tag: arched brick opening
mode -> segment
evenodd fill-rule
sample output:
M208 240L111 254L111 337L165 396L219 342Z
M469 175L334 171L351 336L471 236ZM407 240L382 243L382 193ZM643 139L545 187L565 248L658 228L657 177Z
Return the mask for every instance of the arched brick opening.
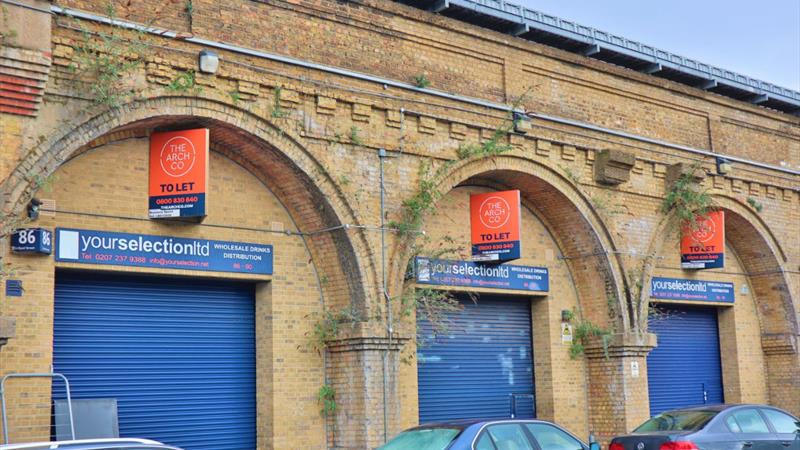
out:
M264 183L282 202L301 231L307 233L358 222L344 197L321 166L296 138L272 123L235 107L210 100L194 98L162 97L142 100L94 115L74 119L77 124L60 128L27 154L0 188L6 195L5 210L21 211L30 195L38 188L35 178L49 176L65 161L90 148L123 138L147 136L154 129L177 129L189 127L210 127L212 148L246 168ZM361 232L341 228L306 236L315 266L327 279L322 288L329 307L339 308L352 305L367 314L368 310L366 286L373 285L362 278L376 275L362 267L364 258L368 258L367 245Z
M521 152L515 151L491 158L476 158L458 162L437 181L436 187L443 196L458 186L480 186L495 189L520 189L523 204L540 220L557 245L560 259L565 263L572 279L582 318L604 327L613 327L618 335L624 335L631 330L626 300L622 264L609 231L593 209L589 200L574 184L557 171L528 158ZM604 429L597 419L619 402L619 389L609 389L609 383L616 383L614 378L624 365L613 352L609 361L600 352L601 357L586 357L586 406L588 413L584 423L588 430L598 431ZM395 287L400 288L407 263L414 249L404 248L405 256L395 258L392 279ZM557 417L563 417L559 407L538 411L545 414L555 413ZM537 400L541 394L555 398L564 393L557 394L537 391Z
M597 325L614 328L617 333L623 333L630 329L629 316L625 300L622 264L616 253L616 246L608 230L593 210L589 201L573 184L556 171L529 159L520 154L511 153L500 156L466 160L456 165L438 181L437 190L444 195L459 185L477 185L500 189L520 189L522 201L545 225L558 244L561 258L566 262L575 284L582 315ZM410 249L404 248L399 253L406 252L402 258L396 258L392 278L394 285L400 289L410 255Z
M797 414L800 410L800 390L786 390L786 386L800 386L800 363L798 313L793 304L784 266L787 260L785 252L764 221L747 206L736 199L724 196L714 196L715 204L725 212L725 225L726 241L737 255L753 291L761 334L761 347L763 351L767 377L766 382L770 403ZM676 235L666 232L674 218L670 216L663 219L655 233L648 254L660 255L667 239L676 239ZM656 264L645 265L643 276L644 285L648 287ZM642 307L647 308L648 301L642 301ZM642 317L646 318L646 309L642 309ZM644 300L648 293L643 292Z

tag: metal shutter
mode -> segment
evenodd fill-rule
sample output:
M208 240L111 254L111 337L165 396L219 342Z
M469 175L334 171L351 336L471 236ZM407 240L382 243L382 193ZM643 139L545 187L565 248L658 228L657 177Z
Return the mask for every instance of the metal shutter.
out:
M54 370L65 375L70 381L73 398L117 398L120 436L150 438L190 450L251 450L255 448L256 393L255 386L254 287L250 285L192 279L133 277L115 274L58 272L56 279L54 330Z
M475 302L465 298L459 300L465 306L463 311L449 315L450 321L446 334L434 337L431 325L427 320L419 320L418 352L419 412L420 423L465 418L505 418L510 416L510 394L525 394L518 400L516 415L520 418L534 417L531 322L530 300L525 298L492 297L483 295Z
M667 410L691 406L723 403L723 393L717 315L717 310L712 307L703 307L662 305L658 308L663 311L659 319L650 321L650 331L658 335L658 345L647 357L650 407L651 416Z

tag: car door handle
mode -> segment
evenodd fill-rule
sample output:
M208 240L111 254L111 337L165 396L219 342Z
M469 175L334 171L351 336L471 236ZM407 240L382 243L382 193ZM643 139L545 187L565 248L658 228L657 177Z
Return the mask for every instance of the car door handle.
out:
M792 442L790 441L781 441L782 446L787 447L791 446L792 444Z
M744 441L743 443L743 447L746 448L752 447L753 446L753 442L751 441Z

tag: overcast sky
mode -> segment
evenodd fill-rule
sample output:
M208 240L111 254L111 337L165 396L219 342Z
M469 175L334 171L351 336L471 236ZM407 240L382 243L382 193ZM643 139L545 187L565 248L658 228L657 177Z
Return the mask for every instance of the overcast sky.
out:
M680 55L792 89L800 91L800 0L582 0L508 0L544 12L648 44Z

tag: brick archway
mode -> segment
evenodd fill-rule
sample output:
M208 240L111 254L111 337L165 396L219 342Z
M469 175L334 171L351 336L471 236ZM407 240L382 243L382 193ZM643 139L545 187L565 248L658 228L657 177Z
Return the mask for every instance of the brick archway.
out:
M281 129L275 124L239 108L207 99L176 97L159 97L138 101L91 116L87 112L75 121L78 125L60 128L39 143L37 148L29 152L0 187L0 192L7 193L5 210L20 212L30 195L38 188L30 172L42 177L50 176L66 160L87 149L108 142L129 137L147 136L153 128L196 126L211 128L211 147L245 167L265 184L281 201L301 231L310 232L358 222L345 198L320 164L301 144L300 139ZM363 260L369 255L365 238L360 232L341 228L329 232L315 233L306 237L315 266L326 274L327 281L322 287L330 306L343 307L351 305L366 312L368 295L365 286L373 285L362 278L375 276L373 266Z
M515 152L491 158L479 158L466 160L457 164L437 181L437 189L443 195L461 184L482 185L499 189L520 189L523 203L540 218L554 238L574 280L580 306L583 315L594 323L603 326L615 328L618 334L630 330L630 321L625 302L623 268L616 252L616 246L609 231L593 210L589 201L571 182L558 172ZM406 248L404 257L395 259L393 280L402 282L410 250ZM609 299L612 295L615 300L614 311L609 311Z
M786 254L769 228L749 207L734 198L723 196L714 196L715 204L725 212L725 225L726 241L738 256L753 291L761 334L761 343L767 375L767 388L771 404L795 413L800 413L800 392L787 393L785 387L800 385L800 327L798 323L798 312L793 304L784 266L787 260ZM648 250L649 255L660 255L670 233L665 232L675 217L669 216L661 221ZM643 284L648 286L655 269L654 263L644 266ZM642 301L643 308L647 307L647 301ZM641 312L646 319L646 309ZM642 296L648 295L643 291Z

